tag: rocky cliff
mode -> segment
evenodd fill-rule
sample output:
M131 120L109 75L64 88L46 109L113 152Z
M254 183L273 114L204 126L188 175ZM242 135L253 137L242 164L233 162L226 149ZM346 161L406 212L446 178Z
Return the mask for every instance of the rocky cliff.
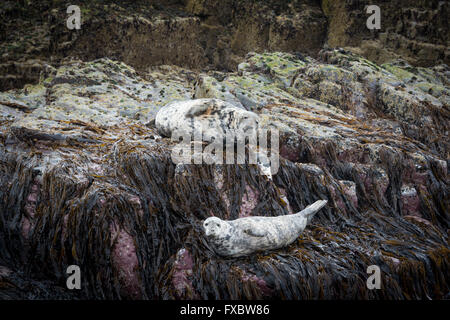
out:
M140 71L152 65L171 64L189 68L234 71L241 60L248 52L281 51L305 53L315 57L323 46L344 47L377 63L385 63L401 57L413 66L432 66L442 63L449 64L448 1L408 1L394 2L384 1L379 4L381 11L381 30L369 30L365 26L368 15L365 10L370 1L262 0L176 0L170 1L146 0L113 2L104 0L88 1L22 1L3 1L0 5L1 30L0 63L1 77L0 88L7 89L37 81L45 63L58 64L69 57L89 60L105 57L114 58L130 65ZM69 30L66 26L68 4L80 5L83 28L79 30Z

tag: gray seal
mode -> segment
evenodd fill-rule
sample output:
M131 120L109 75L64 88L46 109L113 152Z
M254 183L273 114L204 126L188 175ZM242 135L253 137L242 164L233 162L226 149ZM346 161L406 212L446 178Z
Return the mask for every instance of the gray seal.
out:
M254 134L259 127L259 116L253 112L251 112L224 101L217 99L194 99L196 100L178 101L170 103L159 110L155 119L155 124L159 133L167 137L172 137L173 133L184 134L189 134L195 141L197 137L201 141L208 142L219 140L223 140L227 134L233 134L240 139L242 134Z
M222 220L216 217L211 217L206 219L203 224L204 230L209 243L213 245L216 253L225 257L236 257L245 256L258 251L271 250L282 248L294 242L303 231L312 218L320 209L326 205L327 200L319 200L298 213L274 217L268 217L256 216L240 218L235 220L227 221Z

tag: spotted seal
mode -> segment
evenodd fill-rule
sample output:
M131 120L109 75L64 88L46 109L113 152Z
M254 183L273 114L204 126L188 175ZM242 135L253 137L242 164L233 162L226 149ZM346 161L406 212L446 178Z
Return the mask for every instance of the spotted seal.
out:
M177 101L170 103L162 108L157 114L155 120L155 124L158 132L164 136L169 137L176 131L189 134L194 138L199 137L201 141L208 142L225 137L227 133L236 133L237 139L243 131L248 134L255 132L258 128L259 120L259 115L241 108L239 108L232 104L218 99L193 99L195 100Z
M227 257L238 257L248 255L258 251L277 249L288 245L295 241L305 228L312 218L320 209L326 205L327 200L319 200L314 203L303 210L295 214L272 217L252 216L229 221L225 221L215 217L209 217L204 221L203 226L207 239L214 247L217 254Z

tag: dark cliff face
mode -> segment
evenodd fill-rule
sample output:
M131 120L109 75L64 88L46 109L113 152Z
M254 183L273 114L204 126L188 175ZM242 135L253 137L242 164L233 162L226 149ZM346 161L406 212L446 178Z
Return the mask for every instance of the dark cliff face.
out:
M123 1L119 2L105 1L87 1L83 2L55 1L31 2L26 8L12 1L2 4L4 44L0 55L5 68L11 76L1 82L3 88L19 87L25 83L37 80L40 71L38 67L50 60L55 63L66 57L76 57L86 60L104 57L116 58L127 63L140 70L154 65L169 64L198 69L211 68L222 70L234 70L240 58L250 51L276 50L285 51L301 51L316 55L322 46L326 32L326 20L318 3L309 3L292 5L284 2L228 1ZM82 29L73 32L67 29L65 24L67 18L66 9L69 4L79 4L82 9ZM16 29L19 24L22 30ZM33 70L31 65L38 66Z
M448 48L449 42L449 3L444 1L385 1L378 4L381 10L381 30L371 30L364 27L368 14L364 11L365 6L373 3L369 1L322 1L322 8L328 20L328 42L329 46L353 47L355 51L376 62L383 63L398 57L405 59L411 64L419 66L432 66L442 62L448 64L450 60Z
M449 149L450 97L448 55L447 2L427 1L381 2L382 28L377 32L365 29L365 1L355 1L157 0L153 1L77 1L82 10L82 29L71 31L65 27L67 1L3 1L0 5L0 244L0 298L45 299L240 299L278 298L287 299L440 299L449 296L450 252L448 245L449 215ZM256 114L263 129L276 128L280 135L280 168L271 180L260 174L256 165L187 165L181 173L170 158L174 143L155 128L155 116L163 106L173 101L202 98L220 99ZM293 213L322 198L329 202L295 243L285 248L237 259L222 259L215 254L202 233L202 220L212 215L228 220L250 215L273 216ZM82 271L82 290L75 292L65 289L67 265L79 265ZM369 290L366 285L367 266L378 265L383 273L383 290Z
M448 64L448 2L426 1L381 2L381 30L370 31L364 26L369 15L364 11L369 1L302 1L188 0L182 1L63 1L5 1L1 3L0 12L2 19L0 57L2 76L0 88L20 87L29 82L36 82L45 62L58 63L61 59L69 57L87 60L104 57L116 58L140 70L154 65L169 64L198 69L212 68L222 70L235 70L239 60L249 52L275 51L300 52L315 56L325 43L331 47L345 47L378 63L383 63L400 57L417 66L432 66L443 62ZM66 9L69 4L79 4L81 8L83 28L72 32L66 28Z

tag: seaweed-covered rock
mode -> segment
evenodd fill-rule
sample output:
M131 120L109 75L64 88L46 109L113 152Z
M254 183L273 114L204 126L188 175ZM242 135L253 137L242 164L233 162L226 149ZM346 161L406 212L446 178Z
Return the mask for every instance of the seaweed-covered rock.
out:
M73 61L56 68L47 66L38 84L0 93L0 266L0 298L188 299L248 299L271 298L294 299L404 299L443 298L449 291L448 204L448 73L444 66L406 71L416 76L405 75L398 63L380 66L345 50L324 50L317 59L296 54L278 53L251 54L241 62L237 72L195 72L175 67L163 66L139 73L123 63L105 59L88 62ZM270 178L260 174L258 167L250 163L225 165L195 164L176 165L171 158L173 143L170 138L159 135L154 115L165 105L193 98L223 99L230 109L256 113L260 128L277 128L280 133L280 167ZM222 259L210 248L202 230L202 221L211 215L227 220L248 216L277 216L297 212L319 199L327 199L328 203L294 243L285 248L236 259ZM68 265L79 265L82 273L82 291L75 293L65 289ZM382 270L382 290L368 290L366 268L377 264ZM443 87L429 92L425 84ZM36 289L29 293L24 290L30 286Z

